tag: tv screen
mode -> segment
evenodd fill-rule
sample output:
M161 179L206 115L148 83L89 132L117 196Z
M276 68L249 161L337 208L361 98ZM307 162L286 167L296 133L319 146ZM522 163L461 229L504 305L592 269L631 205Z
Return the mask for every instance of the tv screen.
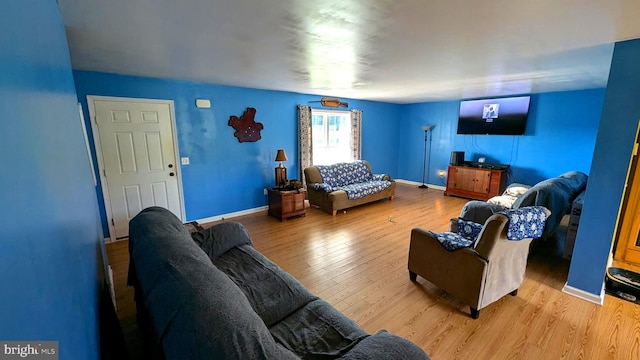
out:
M457 134L478 134L501 135L524 135L528 116L530 100L530 96L461 101L460 106Z

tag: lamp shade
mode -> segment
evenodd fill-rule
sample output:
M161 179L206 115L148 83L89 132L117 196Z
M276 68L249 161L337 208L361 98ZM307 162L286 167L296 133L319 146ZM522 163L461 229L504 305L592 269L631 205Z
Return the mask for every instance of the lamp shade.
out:
M276 161L286 161L288 160L286 155L283 149L279 149L277 150L277 154L275 160Z

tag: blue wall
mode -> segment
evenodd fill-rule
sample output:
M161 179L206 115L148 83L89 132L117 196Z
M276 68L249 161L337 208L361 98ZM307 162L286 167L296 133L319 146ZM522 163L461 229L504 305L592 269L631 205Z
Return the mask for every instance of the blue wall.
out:
M615 45L601 121L596 142L591 170L591 175L588 181L584 207L578 231L568 279L568 285L599 295L601 291L608 257L614 232L636 131L640 117L640 69L640 39L618 43Z
M61 359L99 359L98 322L98 295L104 274L102 237L92 177L82 133L65 33L56 0L10 0L3 2L0 17L3 25L0 34L0 131L4 135L0 145L0 151L5 160L0 178L0 280L2 290L0 305L0 340L59 341Z
M421 182L424 145L424 133L421 129L422 125L435 125L430 135L430 163L427 179L428 184L445 185L446 179L438 178L438 170L446 170L449 163L451 151L465 151L465 160L476 161L481 156L486 157L486 162L510 164L512 171L511 182L518 182L532 185L544 179L562 174L567 171L576 170L589 173L597 131L604 99L605 89L588 90L532 94L530 110L525 136L469 135L456 135L460 101L435 102L406 105L402 110L402 120L400 124L400 157L398 163L398 178Z
M182 166L182 180L187 220L201 219L263 206L267 204L263 189L274 185L275 156L277 149L284 148L289 160L284 164L288 169L288 178L299 178L297 147L297 104L307 104L322 97L293 93L252 89L183 81L137 77L94 72L74 71L78 99L82 102L88 122L86 95L93 95L174 100L177 134L180 157L190 157L190 165ZM363 109L363 158L370 162L375 172L385 172L395 177L398 152L398 133L397 122L401 106L377 102L343 99L349 102L350 108ZM263 123L262 139L253 143L240 143L233 135L234 129L227 125L230 115L240 116L249 106L257 109L255 121ZM211 99L212 109L197 109L194 102L198 98ZM105 216L103 212L103 230L108 233ZM99 188L98 197L102 194Z

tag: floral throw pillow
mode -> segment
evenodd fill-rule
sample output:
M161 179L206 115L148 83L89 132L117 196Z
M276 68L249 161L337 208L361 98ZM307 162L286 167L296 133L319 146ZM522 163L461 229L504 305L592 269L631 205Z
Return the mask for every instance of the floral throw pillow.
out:
M467 221L462 219L458 219L458 234L465 238L474 242L476 241L483 227L483 225L471 221Z

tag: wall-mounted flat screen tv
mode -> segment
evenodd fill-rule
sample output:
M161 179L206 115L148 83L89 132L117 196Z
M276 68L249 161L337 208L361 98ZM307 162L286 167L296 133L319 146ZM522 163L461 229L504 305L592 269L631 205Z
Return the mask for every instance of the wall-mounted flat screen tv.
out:
M499 135L524 135L529 111L530 100L530 96L521 96L519 97L514 97L474 100L461 101L460 108L457 132L459 134L476 134Z

